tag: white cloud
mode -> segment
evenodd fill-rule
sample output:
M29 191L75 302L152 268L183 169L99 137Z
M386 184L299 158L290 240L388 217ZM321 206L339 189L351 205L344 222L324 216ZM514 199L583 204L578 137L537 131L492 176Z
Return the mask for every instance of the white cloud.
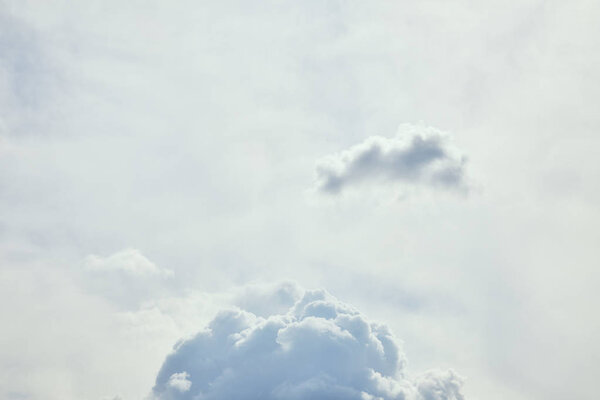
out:
M370 321L353 307L341 302L323 290L307 291L286 313L260 317L250 312L238 309L222 311L212 320L207 329L177 344L162 366L153 389L153 396L159 400L210 399L234 398L240 400L261 398L265 399L381 399L463 400L460 390L463 381L452 371L431 372L413 379L406 372L406 361L398 341L386 326ZM292 288L283 286L282 291Z
M173 275L173 271L159 267L148 259L137 249L125 249L107 257L103 257L95 255L89 255L84 262L84 266L87 270L95 272L101 272L118 271L135 276L161 276L168 277Z
M120 309L135 309L144 301L159 298L168 294L173 281L174 271L159 266L144 256L138 249L126 249L105 257L90 255L83 260L83 269L84 273L82 282L88 291L110 300Z
M400 128L396 137L390 138L375 136L370 137L363 142L339 153L327 157L317 162L317 190L329 194L338 194L348 187L361 185L367 183L401 183L405 185L426 185L450 189L466 189L465 166L466 158L450 145L446 134L434 128L404 124Z
M167 385L172 388L180 392L185 392L189 391L192 384L189 379L189 373L185 372L175 373L169 377Z
M426 400L446 400L450 399L463 400L464 398L460 391L463 384L463 379L450 369L446 371L430 371L419 377L416 381L417 390L422 397Z

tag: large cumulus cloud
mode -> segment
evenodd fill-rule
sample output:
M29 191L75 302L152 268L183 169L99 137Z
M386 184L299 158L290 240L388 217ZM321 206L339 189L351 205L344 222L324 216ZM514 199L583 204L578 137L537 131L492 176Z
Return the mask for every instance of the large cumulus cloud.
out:
M286 313L260 317L250 312L238 309L220 312L212 321L207 329L177 344L160 369L151 397L160 400L189 400L193 399L212 400L289 400L302 399L325 400L330 399L359 400L462 400L461 391L462 379L452 371L431 371L415 378L408 377L406 370L406 361L397 340L386 326L372 322L354 308L339 301L323 290L307 291Z
M402 183L406 185L422 185L438 187L446 189L466 189L465 172L465 157L449 144L448 136L435 128L402 124L396 137L390 138L375 136L370 137L363 142L339 153L328 156L317 163L317 188L320 192L328 194L338 194L348 187L371 183Z

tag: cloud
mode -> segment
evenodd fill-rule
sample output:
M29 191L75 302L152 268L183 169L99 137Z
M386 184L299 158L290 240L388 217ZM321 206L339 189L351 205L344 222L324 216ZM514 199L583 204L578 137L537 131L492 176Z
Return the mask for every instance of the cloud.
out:
M189 391L192 383L188 379L189 375L186 371L179 373L175 373L169 378L168 382L168 386L177 390L181 393Z
M416 380L416 384L419 395L425 400L446 400L451 399L462 400L465 398L461 393L461 388L463 383L463 379L450 369L446 371L429 371Z
M83 282L88 290L110 300L120 308L130 309L135 308L142 302L168 293L174 274L172 270L158 266L143 255L138 249L126 249L105 257L90 255L83 260L83 269L86 273L83 277Z
M286 313L260 317L250 312L238 309L222 311L212 320L207 329L177 343L160 368L151 397L160 400L212 399L262 400L293 399L420 400L464 400L461 393L462 379L452 371L431 371L414 379L408 376L406 369L406 361L398 341L386 326L370 321L353 307L341 302L323 290L307 291Z
M161 275L166 277L174 274L171 270L159 267L148 259L137 249L125 249L107 257L102 257L95 255L89 255L84 262L84 267L90 271L97 272L120 271L133 276L152 276Z
M254 282L232 289L230 296L231 296L230 303L257 316L263 317L267 317L274 314L285 314L289 308L295 304L303 295L303 290L295 281L283 281L274 283L260 282Z
M317 162L317 188L320 192L328 194L338 194L348 187L356 186L371 182L382 183L402 183L406 185L421 185L438 187L446 189L465 189L465 158L454 148L449 145L447 135L435 128L402 124L396 137L392 138L373 136L347 150L329 156Z

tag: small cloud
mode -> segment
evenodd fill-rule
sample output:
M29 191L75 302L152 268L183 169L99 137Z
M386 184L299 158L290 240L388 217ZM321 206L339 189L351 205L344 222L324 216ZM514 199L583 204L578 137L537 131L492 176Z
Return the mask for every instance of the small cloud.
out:
M138 276L161 276L168 277L173 275L173 271L159 267L148 259L137 249L125 249L107 257L102 257L95 255L88 255L84 261L84 268L89 271L96 272L105 272L118 271L129 275Z
M175 373L171 375L168 381L168 386L180 392L186 392L190 390L192 383L188 378L191 376L188 373L184 371L185 372Z
M445 189L463 190L467 188L465 173L466 158L456 149L450 145L448 135L434 128L412 125L402 125L394 138L375 136L369 137L365 141L339 153L328 156L318 162L316 169L317 176L316 189L323 194L336 195L348 188L374 183L381 184L397 183L406 185L435 187Z
M464 380L464 379L451 370L444 371L434 370L424 374L417 379L416 383L419 395L424 399L429 400L444 400L449 399L464 400L464 396L460 393Z
M168 269L160 267L148 259L138 249L126 249L105 257L90 255L83 260L83 269L86 273L83 277L83 281L90 293L95 293L112 301L121 308L126 309L136 307L142 302L168 293L174 272Z

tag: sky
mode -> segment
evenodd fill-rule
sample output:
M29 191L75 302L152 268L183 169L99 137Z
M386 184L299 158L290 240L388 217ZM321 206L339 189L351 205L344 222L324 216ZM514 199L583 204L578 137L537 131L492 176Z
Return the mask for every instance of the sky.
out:
M296 399L535 400L596 399L600 360L599 265L600 187L599 137L600 63L600 4L591 0L383 1L98 1L0 1L0 398L57 400Z

